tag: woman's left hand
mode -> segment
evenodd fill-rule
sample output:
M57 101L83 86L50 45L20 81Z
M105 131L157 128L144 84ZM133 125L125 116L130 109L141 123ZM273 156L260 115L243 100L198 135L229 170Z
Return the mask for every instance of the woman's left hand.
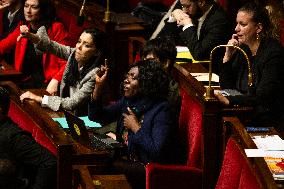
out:
M33 93L29 91L28 91L24 93L20 96L20 100L23 102L24 99L31 99L36 101L40 103L42 102L42 97L34 94L35 93Z
M132 132L136 133L141 127L141 125L140 125L136 116L133 112L129 107L127 107L128 113L123 113L124 119L124 125L128 130L129 128Z

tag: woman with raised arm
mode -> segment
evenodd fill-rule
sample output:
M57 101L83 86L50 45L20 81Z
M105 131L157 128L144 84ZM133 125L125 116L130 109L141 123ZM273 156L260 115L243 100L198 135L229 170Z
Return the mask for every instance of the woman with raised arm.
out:
M24 13L25 21L21 21L13 32L12 32L5 38L0 41L0 56L2 56L14 50L15 50L14 65L15 69L23 73L25 77L21 82L20 87L25 88L42 88L46 87L47 91L52 94L57 92L58 84L61 80L66 63L67 62L49 53L44 53L35 49L32 43L26 39L22 39L18 40L17 39L20 34L20 25L25 24L29 27L30 32L35 33L39 27L44 26L46 27L48 35L51 39L56 41L62 44L66 44L66 40L68 35L62 23L56 21L55 13L54 8L50 0L25 0L24 5Z
M270 22L267 10L263 7L259 7L254 3L248 3L239 9L236 20L237 24L235 28L235 33L229 41L227 45L234 45L239 47L245 51L251 63L251 68L253 77L253 87L248 88L248 69L247 60L241 52L232 47L227 47L223 60L222 68L220 74L220 84L222 89L235 89L242 93L242 95L230 96L224 96L217 92L216 95L221 102L226 105L232 105L253 106L254 108L253 122L255 126L275 126L280 130L284 130L283 122L284 118L283 96L284 92L283 82L284 70L284 53L283 48L277 40L271 37L270 26Z
M23 25L21 28L21 34L19 38L28 38L35 44L36 48L42 51L46 51L64 59L67 60L67 63L60 86L60 96L38 96L29 91L23 93L20 97L21 100L28 99L32 99L42 104L42 106L51 108L52 110L57 111L61 108L67 110L75 111L74 112L77 116L87 115L87 104L90 99L90 97L95 85L95 76L99 70L105 59L104 54L104 49L105 37L104 33L96 29L87 29L83 31L77 43L75 48L63 45L49 39L44 26L39 28L37 34L30 33L27 26Z
M134 188L145 188L145 165L150 162L155 162L167 164L174 162L176 156L175 149L178 125L175 122L174 115L167 99L169 82L169 78L162 65L150 60L144 60L131 65L131 66L123 82L123 97L117 102L108 106L103 107L100 99L101 93L101 89L104 83L107 72L101 77L97 76L95 88L93 92L93 101L90 102L89 109L89 119L95 121L106 124L117 120L116 140L123 143L127 146L127 159L120 158L116 159L113 164L115 173L124 173Z

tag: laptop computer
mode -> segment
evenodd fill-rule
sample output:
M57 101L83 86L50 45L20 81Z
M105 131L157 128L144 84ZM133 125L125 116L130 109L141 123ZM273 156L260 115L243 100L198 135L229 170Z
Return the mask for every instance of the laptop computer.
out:
M88 130L83 120L67 111L64 111L64 113L70 132L71 135L74 140L84 145L97 149L102 149L115 150L115 149L124 147L125 146L121 143L105 135L100 135L93 132L88 131Z

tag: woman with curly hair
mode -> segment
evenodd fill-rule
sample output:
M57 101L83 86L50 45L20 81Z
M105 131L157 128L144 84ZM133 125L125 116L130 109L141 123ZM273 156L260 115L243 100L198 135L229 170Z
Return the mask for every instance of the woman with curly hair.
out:
M132 65L127 73L123 82L123 88L124 96L116 103L106 107L102 107L99 99L101 88L105 80L108 71L106 69L102 77L96 76L96 85L93 94L93 100L89 105L89 119L102 123L109 123L117 120L116 138L119 142L123 142L127 147L127 160L116 160L114 166L117 173L124 173L134 188L145 188L145 165L150 162L167 163L174 163L174 156L177 156L174 152L175 139L177 132L177 125L174 121L170 106L167 100L169 80L168 74L164 70L161 65L150 60L143 60Z

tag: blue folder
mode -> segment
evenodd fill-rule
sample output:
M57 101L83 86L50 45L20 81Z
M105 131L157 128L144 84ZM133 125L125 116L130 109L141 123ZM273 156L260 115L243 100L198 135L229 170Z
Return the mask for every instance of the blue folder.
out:
M82 119L87 127L93 127L98 128L102 126L99 123L92 121L88 119L88 116L83 116L78 118ZM59 118L52 118L53 120L58 122L63 128L69 128L65 117L61 117Z

